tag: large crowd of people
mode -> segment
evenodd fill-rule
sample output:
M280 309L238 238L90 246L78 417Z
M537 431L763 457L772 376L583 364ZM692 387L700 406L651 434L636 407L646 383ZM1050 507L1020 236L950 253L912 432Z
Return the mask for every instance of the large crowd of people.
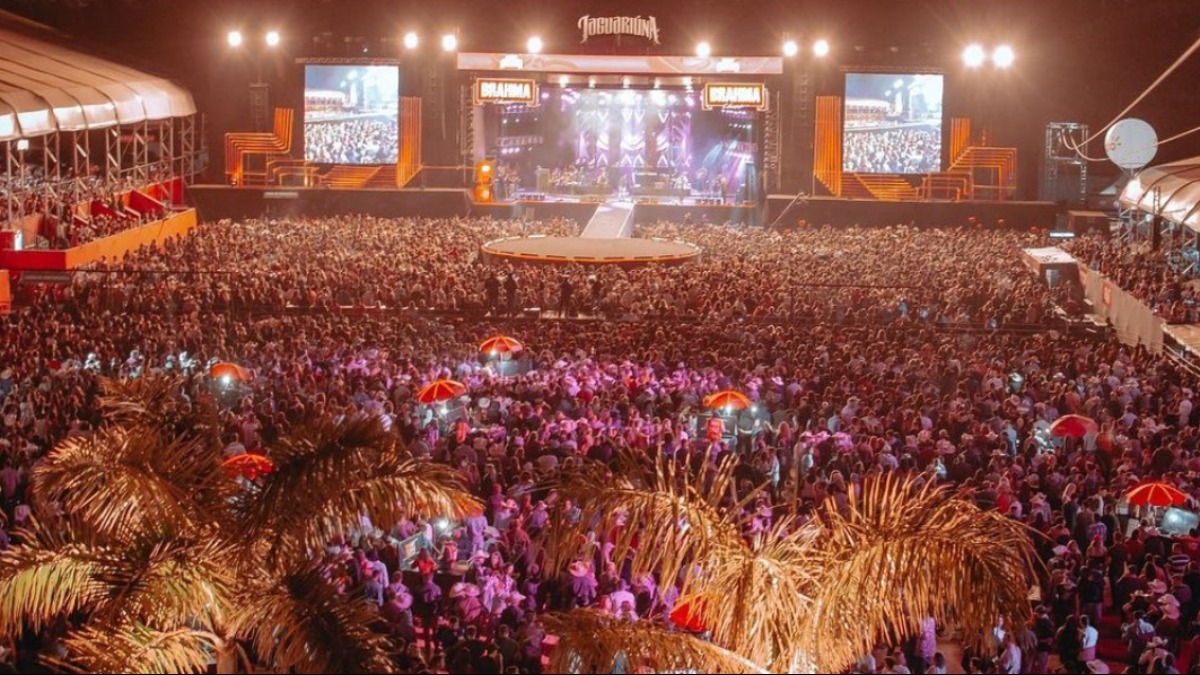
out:
M0 549L29 515L28 473L56 442L103 425L97 402L99 376L140 377L153 372L187 373L189 394L211 385L203 375L212 360L233 361L254 375L222 414L227 453L260 452L304 416L377 416L419 455L454 466L485 505L484 515L461 522L379 523L325 551L325 570L344 593L363 595L379 607L380 625L402 644L398 659L403 672L539 672L554 642L537 617L556 608L593 607L619 618L669 621L676 589L655 576L630 577L622 564L600 552L556 578L543 574L539 535L552 513L577 509L543 486L563 469L632 452L653 456L734 455L753 485L764 485L746 520L808 515L880 471L925 474L925 479L974 489L975 500L1030 525L1045 570L1026 630L998 631L994 652L966 656L964 672L1046 672L1049 657L1068 672L1105 672L1113 666L1149 673L1181 672L1194 666L1193 623L1200 608L1200 538L1165 539L1155 523L1125 512L1119 497L1140 479L1156 477L1198 496L1192 477L1200 470L1200 415L1193 414L1197 382L1162 358L1104 339L1081 339L1050 325L1055 299L1020 262L1019 249L1037 239L1035 234L976 227L765 230L657 223L640 235L687 239L704 247L704 259L684 268L489 267L479 254L480 243L504 236L578 233L573 222L344 218L213 223L161 253L143 253L78 276L71 286L34 289L0 325ZM854 672L948 672L959 658L932 624L922 636L863 655ZM447 375L466 383L469 395L445 413L418 405L413 395L422 384ZM1100 433L1065 445L1045 432L1052 421L1069 412L1095 418ZM715 423L701 401L727 387L746 392L756 406ZM502 332L527 345L514 361L497 364L478 352L480 340ZM416 560L400 560L395 541L421 541ZM30 643L3 646L10 660L29 660Z

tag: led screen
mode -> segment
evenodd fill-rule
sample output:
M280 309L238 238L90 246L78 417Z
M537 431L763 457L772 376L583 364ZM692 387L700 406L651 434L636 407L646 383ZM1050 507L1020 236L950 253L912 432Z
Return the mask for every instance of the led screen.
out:
M310 161L326 164L367 165L395 164L398 160L399 146L398 113L400 78L399 68L394 66L334 65L309 65L305 72L305 108L304 117L305 157Z
M932 74L879 74L851 73L846 76L843 146L843 167L846 172L882 174L919 174L939 172L942 168L943 108L944 76Z

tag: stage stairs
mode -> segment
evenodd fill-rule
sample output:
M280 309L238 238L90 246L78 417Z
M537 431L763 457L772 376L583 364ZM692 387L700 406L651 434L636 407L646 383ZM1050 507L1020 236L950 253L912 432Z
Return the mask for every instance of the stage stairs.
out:
M632 237L634 226L634 204L630 202L609 202L600 205L581 235L582 238L605 239L615 239Z
M382 169L378 166L355 166L337 165L321 177L322 184L330 188L345 189L362 189L368 185Z
M919 199L919 191L904 178L896 175L870 174L852 174L853 178L862 184L870 194L871 198L882 201L915 201Z

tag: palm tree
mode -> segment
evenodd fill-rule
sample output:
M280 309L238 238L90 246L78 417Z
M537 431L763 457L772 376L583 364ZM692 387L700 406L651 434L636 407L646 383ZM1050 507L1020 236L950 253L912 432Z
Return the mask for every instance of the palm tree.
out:
M312 420L268 448L274 470L252 482L231 480L222 467L219 418L213 408L183 399L181 381L157 377L105 384L106 427L92 435L64 441L32 472L35 522L0 559L0 635L18 635L24 630L54 632L67 657L47 660L54 668L82 672L204 672L215 658L219 672L237 672L239 656L284 672L387 672L393 668L389 641L369 628L376 615L363 598L345 599L325 578L311 556L366 517L379 524L414 516L461 518L479 508L451 469L413 458L374 419Z
M761 532L747 536L741 514L754 495L737 500L733 461L703 464L698 471L674 460L625 460L616 473L593 465L562 479L559 494L583 507L582 519L552 521L547 538L548 571L561 573L573 560L588 560L596 553L587 531L618 532L611 560L629 562L634 575L657 574L664 584L681 583L680 603L709 631L710 641L666 629L662 622L621 623L585 610L558 615L549 620L559 639L552 666L556 672L841 672L882 640L896 642L915 633L925 617L956 627L969 647L985 648L999 622L1022 627L1029 613L1029 580L1036 569L1029 531L996 512L982 511L966 498L912 479L882 476L872 478L840 504L832 500L808 523L788 518Z

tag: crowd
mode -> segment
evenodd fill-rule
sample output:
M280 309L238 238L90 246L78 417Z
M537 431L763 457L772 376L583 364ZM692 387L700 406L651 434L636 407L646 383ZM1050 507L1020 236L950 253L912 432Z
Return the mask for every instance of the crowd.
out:
M638 236L688 240L704 248L704 259L688 267L686 275L672 275L655 268L491 267L479 256L479 244L503 237L536 234L568 237L579 233L576 223L556 221L529 224L483 220L387 220L361 216L302 221L250 221L212 226L162 255L142 256L126 262L137 274L109 274L88 300L93 309L129 310L133 304L174 312L193 305L201 310L276 310L342 307L403 309L513 316L535 309L554 314L632 320L656 317L710 321L877 323L905 317L923 323L1000 327L1043 324L1053 310L1052 298L1023 267L1015 251L1038 237L996 230L959 228L917 231L906 227L837 230L825 228L773 233L758 229L659 223L640 229ZM168 292L138 293L148 271L190 272L185 276L153 277Z
M843 151L845 171L855 173L900 174L924 174L941 170L941 129L935 126L886 129L852 130L845 134Z
M1184 274L1175 266L1170 264L1166 253L1153 247L1149 241L1134 241L1090 235L1068 241L1063 247L1082 263L1112 279L1114 283L1146 304L1155 312L1171 323L1200 323L1200 310L1197 306L1198 293L1192 278Z
M351 165L396 164L399 152L399 129L396 115L388 117L370 117L344 120L311 122L305 124L305 151L307 160L317 163Z
M689 239L705 248L705 259L689 267L597 270L544 267L488 269L477 256L480 242L535 232L570 235L579 229L567 222L527 224L481 220L390 220L344 217L318 220L213 224L163 254L140 254L111 268L78 275L73 286L34 293L0 329L0 493L6 534L29 517L25 487L32 466L56 441L102 425L96 402L98 374L134 377L157 371L191 373L189 393L211 385L201 375L212 359L234 361L255 375L222 414L228 454L261 450L305 415L377 416L418 454L455 466L487 510L468 521L377 523L324 552L327 576L348 594L361 594L379 607L380 625L404 646L398 659L404 672L537 672L553 643L537 617L556 608L594 607L620 617L668 621L676 589L653 575L634 578L602 548L558 578L543 575L539 537L551 514L578 511L543 485L565 468L630 452L666 456L736 455L749 484L764 486L746 522L810 513L829 497L840 498L878 471L923 473L926 480L974 488L977 501L1030 525L1047 568L1027 626L998 631L995 652L967 656L966 672L1045 672L1051 656L1071 673L1124 664L1150 674L1191 669L1200 587L1200 538L1170 540L1118 504L1120 495L1142 477L1162 478L1197 496L1192 478L1200 469L1200 416L1192 414L1197 383L1165 360L1114 342L1083 340L1045 326L1054 300L1019 263L1018 249L1033 235L978 228L807 229L784 233L659 223L642 234ZM928 624L922 636L864 655L855 672L945 672L938 627ZM466 383L470 395L443 414L414 403L420 385L446 375ZM1050 422L1069 412L1096 418L1100 434L1064 446L1045 433ZM703 397L727 387L746 391L756 406L712 424ZM502 371L477 352L481 339L499 333L515 335L528 347ZM516 310L557 305L567 314L604 314L612 321L523 320ZM414 561L402 560L394 543L415 538L423 550Z

